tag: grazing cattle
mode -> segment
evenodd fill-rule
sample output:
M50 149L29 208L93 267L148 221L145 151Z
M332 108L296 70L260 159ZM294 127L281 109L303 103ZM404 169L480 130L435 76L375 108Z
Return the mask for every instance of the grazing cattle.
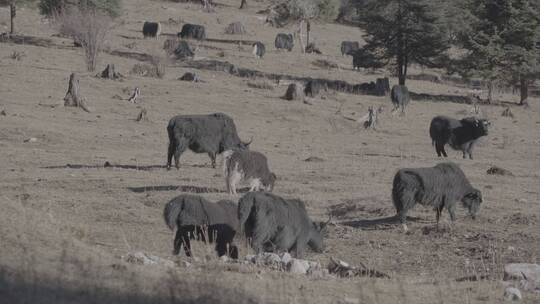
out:
M186 38L199 40L203 40L206 39L206 34L204 26L192 24L184 24L180 33L178 33L178 36L183 39Z
M250 186L250 191L256 191L263 190L271 192L273 190L276 177L274 173L269 170L267 159L262 153L253 151L234 151L230 150L223 153L224 161L223 168L227 189L230 194L236 194L236 189L239 182L248 182Z
M292 251L294 255L298 258L302 257L307 246L311 247L315 251L320 253L324 250L322 231L327 223L313 223L307 214L304 203L297 199L285 199L267 192L249 192L240 199L238 207L238 214L240 229L247 237L252 239L251 245L257 254L263 251Z
M161 32L161 24L158 22L144 22L143 27L143 34L144 38L152 37L154 38L158 38Z
M318 95L321 89L326 90L326 87L324 83L318 80L314 79L312 79L307 82L305 86L304 91L305 96L312 97L312 98Z
M355 41L343 41L341 44L341 50L342 56L346 55L350 55L352 56L356 51L360 49L359 42Z
M261 42L256 42L252 45L253 47L253 51L252 53L259 59L263 57L265 53L265 45Z
M394 85L391 90L391 100L394 106L393 112L394 111L395 111L400 108L401 108L401 114L404 114L405 108L409 102L410 100L410 95L408 89L405 85Z
M468 209L470 215L474 219L482 201L482 195L480 191L472 187L468 180L460 168L455 163L440 163L433 167L425 168L418 168L400 169L396 174L393 181L392 196L397 215L405 231L407 231L406 218L407 212L411 209L418 203L424 205L433 207L436 212L436 219L438 225L442 209L446 207L450 215L451 220L455 221L455 206L457 201L461 201L464 207Z
M294 41L293 36L294 35L290 34L278 33L275 39L275 45L276 49L286 49L289 51L293 50L294 45Z
M478 119L474 117L469 117L459 120L458 120L444 116L437 116L431 120L429 133L436 150L437 155L447 157L445 146L448 143L453 149L462 151L464 159L468 155L470 159L473 159L472 151L477 139L488 134L488 127L491 123L486 119Z
M205 242L216 243L215 249L219 257L228 253L233 258L238 258L238 252L237 247L232 243L238 227L237 210L237 205L231 201L221 200L216 203L210 202L199 196L186 194L178 196L173 199L166 204L163 215L166 225L172 230L177 229L173 245L173 254L178 255L182 246L187 256L192 256L190 239L195 239ZM203 230L206 226L207 231Z
M179 160L182 153L188 148L195 153L208 153L212 163L212 167L215 168L216 162L216 155L228 150L246 150L251 142L244 143L239 139L233 119L227 115L222 113L215 113L207 115L179 115L171 118L167 127L169 142L167 164L167 168L170 169L173 155L175 160L175 167L179 170Z

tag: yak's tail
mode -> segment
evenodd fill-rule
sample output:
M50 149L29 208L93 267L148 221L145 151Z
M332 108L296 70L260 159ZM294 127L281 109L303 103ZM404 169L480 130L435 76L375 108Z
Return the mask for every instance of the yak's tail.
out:
M175 229L177 225L177 221L179 216L182 211L183 207L183 200L174 199L169 202L165 206L163 214L164 220L166 224L171 230Z
M248 193L241 198L238 204L238 216L240 232L242 235L244 232L245 224L247 221L254 207L255 199L255 195L254 197L253 193Z

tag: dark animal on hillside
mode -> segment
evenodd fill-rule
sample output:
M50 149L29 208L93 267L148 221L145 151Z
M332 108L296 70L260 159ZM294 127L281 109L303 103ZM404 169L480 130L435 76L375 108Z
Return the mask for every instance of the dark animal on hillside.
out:
M401 108L401 114L404 114L405 110L405 108L409 102L410 100L410 95L408 89L405 85L394 85L391 90L391 100L394 106L393 112Z
M259 42L255 42L252 46L253 46L253 55L255 55L259 59L263 57L265 53L265 46L263 43Z
M359 70L362 66L363 53L359 50L355 50L357 51L352 51L351 55L353 58L353 69L355 70Z
M195 153L208 153L214 169L216 165L216 155L228 150L246 150L251 142L242 142L238 136L235 124L232 118L225 114L221 113L215 113L207 115L179 115L171 118L167 127L169 142L167 164L167 168L170 169L173 156L175 161L175 167L179 170L179 162L181 154L188 148Z
M194 57L194 53L187 42L183 40L179 40L177 45L175 49L173 50L173 54L175 58L181 60Z
M345 55L351 55L351 57L354 53L356 51L360 49L359 42L355 41L343 41L341 44L341 50L342 56Z
M405 231L407 231L406 220L407 212L411 209L418 203L424 205L433 207L436 212L436 219L438 225L442 210L446 207L453 222L455 219L455 206L457 201L461 201L464 207L468 209L470 215L474 219L482 201L482 195L480 191L472 187L462 170L455 163L440 163L433 167L425 168L416 168L400 169L396 174L393 181L392 198L399 219Z
M190 24L184 24L180 33L178 33L178 36L183 39L186 38L199 40L203 40L206 39L206 34L204 26L200 25Z
M263 251L284 251L291 252L298 258L302 257L307 246L317 252L322 252L324 248L323 241L323 230L327 223L313 223L307 214L304 203L297 199L285 199L267 192L249 192L242 197L239 201L238 210L238 214L240 229L246 237L251 238L251 245L255 252L259 253Z
M263 190L272 192L276 178L275 174L269 170L267 158L262 153L254 151L234 151L230 150L223 153L223 158L224 162L223 167L227 189L230 194L236 194L237 185L241 182L247 182L250 186L250 191L258 191Z
M144 22L143 27L143 34L144 38L151 37L158 38L161 32L161 24L158 22Z
M318 80L312 79L307 82L305 86L304 91L305 96L314 97L318 95L321 90L326 90L325 86L322 82Z
M286 49L289 51L293 50L294 45L294 41L293 36L294 35L290 34L278 33L275 39L275 45L276 49Z
M173 254L178 255L183 246L186 256L192 256L190 240L197 240L205 242L216 243L215 249L219 257L228 253L233 258L238 258L238 252L237 247L233 244L233 240L237 230L238 230L237 205L231 201L221 200L216 203L210 202L199 196L186 194L178 196L173 199L166 204L163 215L166 224L172 230L177 229L173 245ZM208 228L206 232L204 228Z
M472 151L475 144L479 138L488 134L488 127L490 126L490 122L486 119L478 119L474 117L469 117L459 120L458 120L444 116L437 116L431 120L429 133L436 150L437 155L447 157L447 154L444 147L448 143L453 149L462 151L465 159L468 153L469 159L473 159Z

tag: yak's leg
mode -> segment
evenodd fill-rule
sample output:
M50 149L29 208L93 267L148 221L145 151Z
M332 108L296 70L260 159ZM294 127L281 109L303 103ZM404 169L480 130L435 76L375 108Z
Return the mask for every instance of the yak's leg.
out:
M436 219L437 231L439 228L439 223L443 208L444 208L444 205L440 204L442 205L436 208Z
M183 228L179 227L178 227L175 238L173 244L173 255L178 255L183 244L184 234Z
M236 195L237 193L236 191L236 187L241 180L242 178L241 174L236 170L234 170L229 174L228 179L228 181L229 193L232 194Z
M181 154L188 148L188 140L184 138L176 138L176 145L177 143L176 149L174 152L175 167L178 169L179 169L179 162Z
M444 149L444 144L443 144L440 142L436 141L435 144L436 154L437 152L438 157L439 157L443 156L441 154Z
M474 144L474 142L473 142L469 143L469 144L467 148L467 152L469 156L469 160L470 158L472 161L473 157L472 152Z
M451 221L454 222L456 218L455 211L455 203L449 202L447 202L447 207L450 217Z
M170 170L172 161L172 158L175 151L176 143L174 142L174 138L173 140L170 140L168 148L167 165L167 170Z
M441 151L444 157L448 157L448 156L445 150L444 143L442 143L441 146Z
M211 164L212 168L214 168L215 170L216 166L216 154L211 152L208 153L208 154L211 160Z

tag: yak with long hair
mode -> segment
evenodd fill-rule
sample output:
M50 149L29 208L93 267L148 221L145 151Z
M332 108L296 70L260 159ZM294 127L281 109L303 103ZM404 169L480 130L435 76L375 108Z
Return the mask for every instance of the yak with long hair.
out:
M190 240L194 239L205 242L216 243L216 251L219 256L228 254L233 258L238 258L238 249L233 243L234 237L238 228L237 209L237 205L231 201L223 200L213 203L200 196L187 194L178 196L173 199L166 204L163 215L166 225L172 230L177 229L173 245L173 254L178 255L183 246L187 256L192 256Z
M448 210L451 220L455 221L455 210L456 202L461 201L464 207L468 209L470 215L474 219L482 201L482 195L480 191L472 186L461 169L454 163L449 162L447 163L440 163L433 167L423 168L414 168L400 169L396 174L393 181L392 198L399 219L405 231L407 230L406 221L407 212L411 209L418 203L435 208L436 214L437 225L442 211L445 207Z

